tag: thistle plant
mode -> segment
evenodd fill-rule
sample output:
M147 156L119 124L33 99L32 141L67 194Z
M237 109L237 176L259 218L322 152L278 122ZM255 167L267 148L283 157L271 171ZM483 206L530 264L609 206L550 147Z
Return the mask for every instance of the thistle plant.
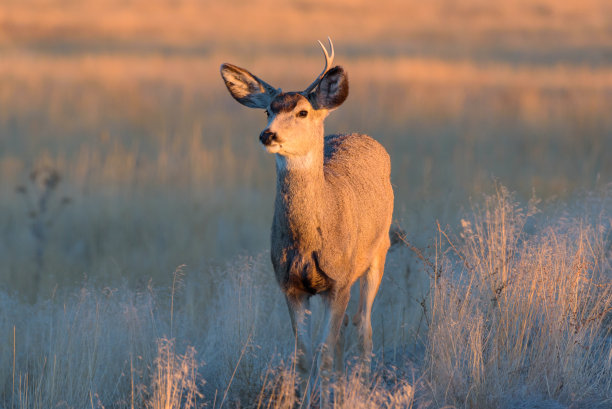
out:
M49 229L64 207L70 203L71 199L65 196L58 200L54 200L56 191L61 180L61 176L58 170L50 166L39 166L30 172L28 185L17 185L16 192L24 197L24 199L29 220L29 230L34 240L34 252L33 257L36 267L34 282L34 286L38 285L44 266L44 256L46 248L48 244L48 237Z

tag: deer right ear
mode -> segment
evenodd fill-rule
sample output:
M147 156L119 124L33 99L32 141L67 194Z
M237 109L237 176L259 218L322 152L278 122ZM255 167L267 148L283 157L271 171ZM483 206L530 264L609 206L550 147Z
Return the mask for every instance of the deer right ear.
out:
M317 88L313 93L309 95L309 99L316 109L322 109L333 110L342 104L348 96L349 91L348 78L347 74L341 66L336 66L325 73L325 74L320 81Z
M226 63L221 65L221 75L230 94L240 103L248 107L265 109L276 95L280 93L280 89L276 89L254 75L245 69Z

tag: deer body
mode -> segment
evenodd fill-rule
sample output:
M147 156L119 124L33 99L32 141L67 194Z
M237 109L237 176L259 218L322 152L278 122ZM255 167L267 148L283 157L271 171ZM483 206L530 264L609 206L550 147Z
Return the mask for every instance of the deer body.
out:
M350 286L363 275L371 264L377 248L388 244L388 227L391 221L393 193L389 180L390 174L390 161L387 153L381 145L366 135L352 134L348 135L331 135L321 139L325 143L313 148L320 151L308 168L301 163L293 166L288 159L277 159L277 190L271 240L272 244L271 256L278 282L285 293L302 292L316 294L338 287Z
M390 159L385 149L369 136L358 134L324 136L324 120L330 111L338 107L348 96L348 79L342 67L327 68L333 57L333 45L331 59L323 46L327 64L323 72L305 91L285 93L271 86L244 69L228 64L221 65L221 74L231 95L243 105L265 109L269 119L267 127L260 133L260 139L267 151L276 155L277 186L271 236L271 258L277 280L285 295L297 344L297 360L305 403L307 408L315 377L321 380L321 403L325 405L332 368L339 372L343 367L343 330L351 286L360 278L359 310L352 321L358 326L364 375L369 373L372 348L371 308L383 274L386 254L390 244L389 233L393 208L393 192L390 182ZM325 309L325 319L322 339L318 346L319 360L313 359L311 332L310 296L321 295Z

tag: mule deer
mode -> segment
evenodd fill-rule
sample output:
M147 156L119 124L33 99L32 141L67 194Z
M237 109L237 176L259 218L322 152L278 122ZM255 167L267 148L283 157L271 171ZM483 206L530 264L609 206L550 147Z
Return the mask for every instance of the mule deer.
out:
M298 348L297 364L300 374L302 394L308 407L313 383L309 381L313 364L309 302L311 295L321 295L325 311L324 330L316 369L321 382L321 400L327 399L332 364L337 372L343 371L343 344L341 336L351 286L360 278L359 310L352 320L358 327L360 351L365 375L369 374L372 350L371 310L383 273L387 250L390 246L389 233L393 208L393 192L390 180L390 159L385 149L371 137L358 133L325 136L323 123L328 114L342 104L348 96L348 77L341 65L331 68L334 55L332 42L329 38L331 56L320 41L325 58L325 69L305 91L284 93L244 69L230 64L221 65L221 75L231 95L240 103L248 107L265 109L269 121L259 137L266 150L275 154L277 179L275 206L271 235L271 257L277 281L285 295Z

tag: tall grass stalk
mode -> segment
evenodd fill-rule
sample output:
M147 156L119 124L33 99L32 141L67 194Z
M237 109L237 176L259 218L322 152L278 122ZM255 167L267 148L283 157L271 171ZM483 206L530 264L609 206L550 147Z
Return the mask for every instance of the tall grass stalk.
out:
M197 407L198 400L204 398L199 388L201 387L198 377L198 363L195 357L196 353L194 347L189 347L183 356L176 353L174 341L163 338L158 341L158 354L155 360L155 367L151 384L152 388L152 394L146 405L147 409L189 409Z
M346 374L335 381L332 385L334 399L331 408L338 409L364 409L368 408L401 409L411 409L415 402L415 389L407 379L396 379L390 380L386 378L394 378L393 374L389 373L384 369L374 374L374 379L370 382L364 382L359 373L355 372ZM256 409L286 409L298 407L306 409L297 399L295 392L296 376L292 365L282 366L268 371L265 375L262 388L257 403ZM313 404L317 405L317 398L315 393Z

